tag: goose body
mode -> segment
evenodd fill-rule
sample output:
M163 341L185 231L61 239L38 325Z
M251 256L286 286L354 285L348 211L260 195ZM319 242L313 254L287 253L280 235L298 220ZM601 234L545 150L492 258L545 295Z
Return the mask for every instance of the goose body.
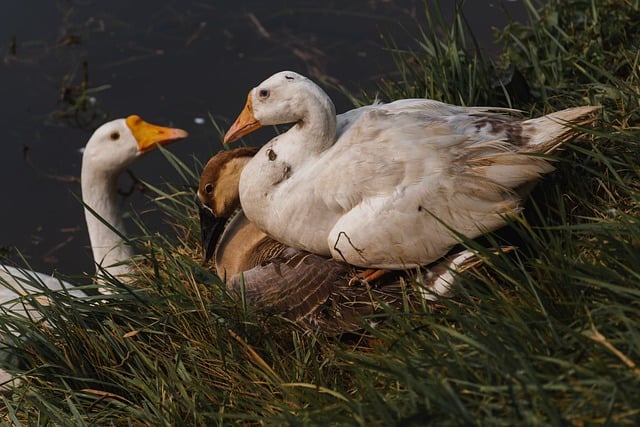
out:
M57 292L65 292L78 297L87 297L83 291L75 289L73 285L52 276L26 269L18 268L7 265L0 265L0 317L18 315L22 317L39 318L39 313L29 305L29 300L24 300L20 297L28 294L32 296L41 295L45 289ZM8 325L3 325L0 335L0 366L13 366L13 354L10 349L18 335ZM12 385L17 384L13 374L0 368L0 390L6 389ZM47 303L46 299L41 299L40 303Z
M358 108L347 113L348 123L337 126L334 104L323 90L310 80L294 72L287 71L275 74L250 91L245 108L225 136L225 142L231 142L264 125L294 123L290 129L269 141L245 167L240 180L240 199L247 218L267 234L289 246L368 268L401 269L429 264L443 256L459 241L458 233L472 239L504 225L504 217L519 212L525 187L553 169L549 160L530 153L548 153L579 133L571 124L583 125L592 122L596 107L578 107L524 121L509 114L512 110L478 107L460 107L426 99L408 99Z
M391 273L368 285L352 280L360 270L341 261L289 247L271 238L248 219L239 208L239 182L242 171L258 150L254 148L245 147L234 150L220 152L211 158L202 172L196 198L200 211L203 250L206 261L213 256L218 275L225 280L228 288L239 295L241 291L252 305L283 315L314 329L319 328L326 333L343 332L357 327L359 316L370 314L380 307L380 302L401 307L411 293L410 281L420 280L424 298L431 299L448 293L456 275L478 260L471 252L463 251L439 262L421 277L404 271Z

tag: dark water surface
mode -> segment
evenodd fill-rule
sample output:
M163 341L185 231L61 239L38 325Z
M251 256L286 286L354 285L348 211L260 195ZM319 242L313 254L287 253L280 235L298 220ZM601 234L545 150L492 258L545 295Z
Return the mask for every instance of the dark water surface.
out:
M412 48L424 15L423 0L299 1L109 0L42 0L31 1L7 0L0 15L0 137L0 179L4 194L0 212L0 248L16 248L35 269L48 273L56 270L69 275L94 272L82 207L78 199L81 152L93 129L106 120L137 113L149 122L185 128L192 136L168 148L190 165L194 156L204 162L222 146L208 114L227 127L243 107L248 90L273 73L287 69L341 84L353 91L373 87L373 80L390 74L394 67L379 34L391 34L401 48ZM491 27L504 25L503 6L515 17L524 15L520 2L467 1L464 10L481 45L491 47ZM133 173L142 180L155 184L178 179L160 153L152 153L132 166ZM121 200L123 207L139 211L154 231L171 232L148 200L148 195L137 191ZM339 113L351 107L347 99L335 92L331 93ZM249 140L257 145L271 137L268 130L259 132ZM89 111L78 115L73 107L84 99ZM450 16L453 2L442 2L445 14ZM121 180L123 190L131 185L132 180L126 177ZM12 259L18 259L15 251L9 250Z

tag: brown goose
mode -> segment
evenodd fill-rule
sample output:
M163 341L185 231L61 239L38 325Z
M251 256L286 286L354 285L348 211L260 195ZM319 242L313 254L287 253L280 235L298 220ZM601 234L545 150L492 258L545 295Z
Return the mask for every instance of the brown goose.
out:
M257 307L283 315L307 327L327 333L338 333L358 328L358 316L372 314L384 304L401 307L404 302L417 302L420 298L435 299L436 295L446 294L455 277L451 270L462 271L479 260L470 252L464 251L441 261L430 268L427 274L419 278L413 273L394 271L371 283L352 279L361 270L340 261L288 247L269 237L246 218L240 207L238 187L241 171L259 149L245 147L221 152L211 158L202 172L196 199L200 212L203 251L205 262L213 256L216 270L232 292L239 294L242 288L249 303ZM411 285L417 280L424 284L422 289Z

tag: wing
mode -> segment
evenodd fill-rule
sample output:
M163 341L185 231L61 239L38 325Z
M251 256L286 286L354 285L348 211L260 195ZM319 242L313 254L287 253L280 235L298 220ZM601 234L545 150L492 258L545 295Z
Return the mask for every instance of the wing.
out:
M307 328L330 334L352 331L360 327L361 317L375 313L384 304L402 308L408 293L403 278L407 275L403 272L392 272L372 284L351 280L357 272L350 266L334 260L305 252L291 249L281 257L269 261L262 265L232 277L227 283L228 288L239 296L243 291L248 303L263 310L284 316L299 323Z
M290 249L281 256L270 260L261 265L231 277L227 282L228 288L238 294L244 292L246 298L254 306L283 315L294 320L299 320L314 312L331 298L334 284L348 281L349 266L331 259L301 251Z
M323 202L340 216L329 236L328 243L334 257L362 267L401 268L426 264L443 256L459 239L457 233L473 238L504 225L504 217L518 211L520 200L516 188L554 169L546 159L522 154L521 150L527 146L520 119L484 109L448 106L440 110L441 103L410 101L408 108L369 107L343 134L334 147L310 174L317 176L317 194L324 195Z

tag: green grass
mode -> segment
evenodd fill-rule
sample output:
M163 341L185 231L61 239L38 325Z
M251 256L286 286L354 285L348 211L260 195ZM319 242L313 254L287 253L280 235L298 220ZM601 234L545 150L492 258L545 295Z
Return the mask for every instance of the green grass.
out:
M228 295L218 277L199 264L198 227L192 199L199 166L186 166L164 149L165 156L181 173L182 181L155 190L157 204L174 226L175 234L157 235L140 225L138 242L140 268L135 283L127 288L114 281L115 296L82 300L56 294L53 305L37 305L51 326L4 314L0 318L3 331L12 326L27 336L14 347L21 357L22 384L3 395L5 424L74 425L160 425L275 424L308 425L636 425L640 424L640 264L640 163L638 27L638 1L570 0L535 9L530 3L530 22L508 25L499 35L505 54L491 61L480 57L462 17L449 26L434 12L427 14L413 50L402 50L386 37L398 68L380 83L379 92L384 100L408 96L424 96L465 105L508 105L534 113L590 103L603 104L602 125L558 155L557 171L543 180L533 193L523 216L488 238L488 244L514 243L519 249L509 254L494 255L477 242L466 242L481 252L485 265L465 273L455 297L416 310L386 310L376 328L365 325L363 333L334 338L304 330L282 318L252 309ZM365 93L360 102L371 101Z

